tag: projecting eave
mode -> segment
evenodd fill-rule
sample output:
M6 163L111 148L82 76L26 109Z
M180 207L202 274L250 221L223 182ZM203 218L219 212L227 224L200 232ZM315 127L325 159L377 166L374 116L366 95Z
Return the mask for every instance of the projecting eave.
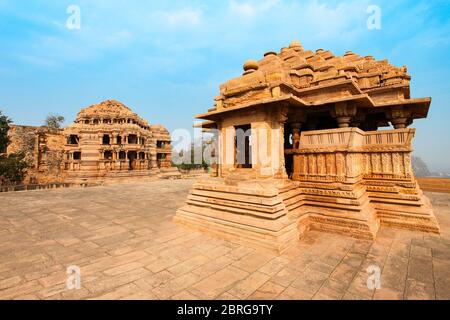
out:
M221 115L227 114L230 112L260 106L272 104L282 102L286 102L291 106L305 108L311 108L319 106L323 106L328 104L332 104L340 102L352 102L357 103L358 107L367 108L374 107L375 105L371 98L365 94L361 94L345 97L341 97L333 99L329 99L308 103L293 94L289 94L274 98L260 100L230 108L225 108L218 110L211 111L206 113L196 115L196 119L201 119L210 120L210 122L214 123L214 120ZM212 125L209 123L204 123L208 126Z
M399 107L403 107L410 110L412 112L413 118L417 119L418 118L426 118L428 113L432 98L430 97L424 97L426 98L405 99L391 102L381 103L376 104L376 108L385 107L390 107L389 108L398 106Z
M292 94L287 94L289 95L284 95L279 97L259 100L257 101L244 104L235 107L227 108L223 108L219 110L216 110L201 114L196 115L195 118L200 119L210 120L214 121L217 117L235 111L262 105L267 105L280 102L285 102L291 105L304 106L309 105L301 99L297 97Z
M424 98L417 98L411 99L397 100L392 102L380 103L379 103L374 106L388 106L407 105L418 105L429 106L431 103L432 98L430 97L426 97Z
M210 129L216 129L217 127L217 123L215 121L211 121L207 120L200 123L196 123L192 126L195 128Z

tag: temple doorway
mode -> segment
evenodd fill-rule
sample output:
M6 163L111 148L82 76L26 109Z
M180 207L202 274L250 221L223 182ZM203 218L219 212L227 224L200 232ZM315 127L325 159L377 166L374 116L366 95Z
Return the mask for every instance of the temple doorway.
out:
M129 170L132 170L136 169L136 165L137 153L136 151L129 151L128 154L129 166Z
M249 124L247 125L235 126L235 146L234 144L235 150L235 168L252 168L251 147L251 125Z

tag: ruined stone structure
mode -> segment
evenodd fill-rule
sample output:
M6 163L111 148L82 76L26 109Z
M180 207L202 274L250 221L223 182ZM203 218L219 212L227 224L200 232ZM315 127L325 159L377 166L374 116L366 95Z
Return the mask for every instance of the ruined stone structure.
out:
M377 61L371 56L362 57L349 51L342 56L335 56L332 52L319 49L314 52L304 49L297 40L287 48L282 48L280 52L267 52L260 61L246 61L243 75L223 84L212 108L196 117L205 120L201 128L214 131L217 141L215 170L211 178L197 181L184 206L177 211L174 221L232 240L243 241L256 246L281 252L310 229L340 233L363 239L375 239L380 224L439 234L439 228L428 199L423 195L413 175L411 164L412 140L416 130L407 128L414 120L427 117L431 98L410 98L410 78L405 67L395 67L386 60ZM392 124L393 129L377 130Z
M169 133L162 125L151 125L118 101L108 100L81 110L73 124L62 130L50 130L45 127L35 127L13 126L10 132L11 143L7 152L13 152L25 149L29 162L34 165L28 171L26 183L41 183L60 182L78 184L95 183L107 181L121 181L136 178L179 175L178 170L171 167L171 142Z
M30 164L30 168L28 168L24 183L27 184L43 184L57 182L63 182L64 178L64 173L61 169L63 159L64 139L63 129L50 129L46 127L42 127L15 125L11 125L8 134L10 139L10 143L7 149L8 153L24 152L26 161Z

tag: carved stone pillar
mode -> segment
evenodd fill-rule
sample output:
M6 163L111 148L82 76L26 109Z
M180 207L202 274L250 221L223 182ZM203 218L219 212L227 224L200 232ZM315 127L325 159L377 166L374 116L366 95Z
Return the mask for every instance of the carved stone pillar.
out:
M279 173L280 173L279 178L287 178L284 155L284 127L288 119L289 105L290 104L285 103L284 102L278 110L278 113L276 117L277 127L279 127L279 135L280 139L279 143L278 148L279 149L278 156L280 160ZM272 157L275 155L271 155Z
M292 133L292 148L297 149L299 148L300 140L300 134L302 126L306 121L307 117L305 112L298 112L298 111L292 115L289 120L290 120L290 125Z
M298 149L300 144L300 134L302 123L298 122L296 122L290 124L292 132L292 148L294 149Z
M339 128L345 128L350 126L350 123L353 117L356 115L357 109L355 105L348 104L347 102L339 102L335 104L335 108L331 110L331 115L336 119Z

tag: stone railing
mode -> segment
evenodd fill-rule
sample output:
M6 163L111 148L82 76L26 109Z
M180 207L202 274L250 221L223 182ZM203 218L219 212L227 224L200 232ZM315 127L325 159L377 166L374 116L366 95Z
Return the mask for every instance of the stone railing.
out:
M403 129L365 132L357 128L343 128L326 130L302 132L300 140L300 148L288 151L294 155L294 165L293 180L304 181L354 181L364 178L410 179L412 175L411 161L412 141L415 131L414 129Z

